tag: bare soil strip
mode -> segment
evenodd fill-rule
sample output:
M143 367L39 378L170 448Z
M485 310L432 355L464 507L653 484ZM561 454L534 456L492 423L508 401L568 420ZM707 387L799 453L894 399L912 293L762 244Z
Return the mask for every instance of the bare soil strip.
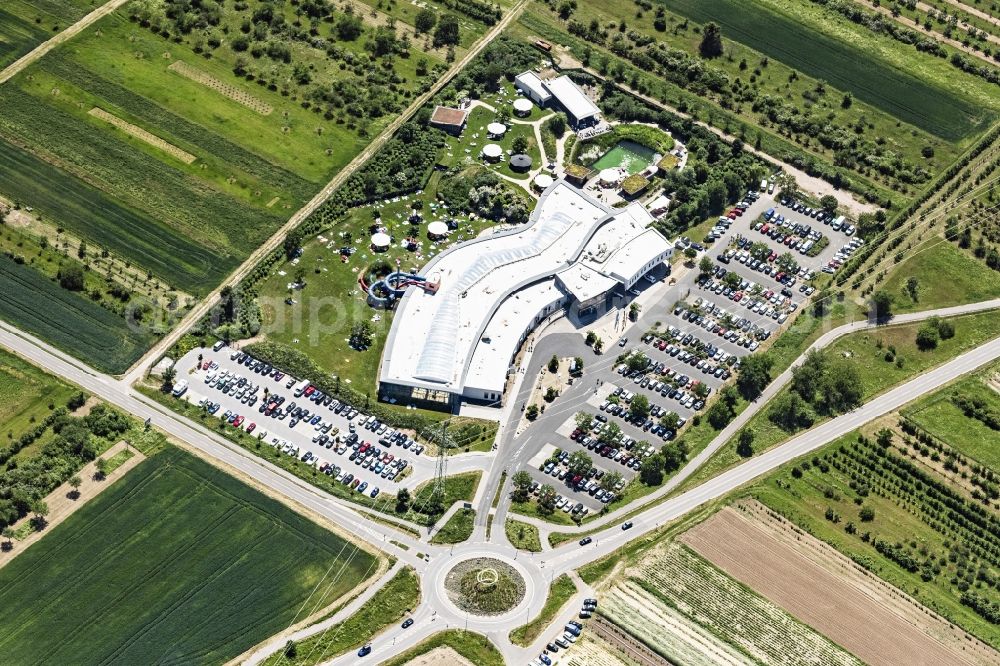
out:
M799 530L756 502L743 502L740 509L727 508L682 535L681 540L724 571L873 666L957 664L977 665L1000 664L1000 653L956 628L912 598L862 569L830 546Z
M158 149L187 164L193 163L197 158L193 155L138 126L132 124L98 107L93 107L88 114L108 123L130 135Z
M440 646L407 662L406 666L475 666L469 661L449 646Z
M145 459L144 455L133 448L129 448L133 455L102 480L95 480L96 460L85 465L77 474L81 480L78 499L71 499L70 493L73 489L68 482L62 484L44 499L49 511L44 529L40 531L33 531L23 540L15 541L11 550L0 550L0 569L7 564L80 508ZM125 441L113 445L102 457L108 460L127 447ZM16 530L32 519L30 515L11 526Z
M631 659L642 666L671 666L672 662L649 649L646 645L634 639L631 635L619 628L609 620L599 614L590 625L596 634L621 651Z
M224 82L209 74L178 59L167 67L182 76L205 86L234 101L247 107L261 115L267 116L273 112L273 107L242 89Z

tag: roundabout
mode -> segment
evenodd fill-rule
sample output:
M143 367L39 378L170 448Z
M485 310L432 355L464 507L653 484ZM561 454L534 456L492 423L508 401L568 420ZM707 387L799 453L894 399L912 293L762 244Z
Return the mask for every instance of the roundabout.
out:
M524 577L511 565L495 557L478 557L464 560L452 567L445 576L445 591L450 601L460 609L478 616L492 616L505 614L519 605L525 596L526 584Z
M425 577L424 588L428 599L444 620L453 626L464 626L487 634L500 630L505 634L511 627L523 623L540 610L547 596L549 580L545 572L530 558L522 557L515 559L515 550L498 545L484 544L471 545L460 550L456 548L453 555L436 557L429 566Z

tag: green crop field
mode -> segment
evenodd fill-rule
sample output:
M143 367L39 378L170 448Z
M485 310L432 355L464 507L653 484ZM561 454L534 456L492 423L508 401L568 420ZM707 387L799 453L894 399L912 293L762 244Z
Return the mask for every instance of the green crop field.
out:
M825 81L909 123L947 140L959 140L984 129L995 115L997 104L984 109L971 95L963 96L953 87L950 91L941 86L943 77L968 82L969 87L987 91L992 89L953 69L944 61L942 78L930 78L899 67L871 52L863 50L861 38L855 43L833 37L801 18L809 8L804 0L786 4L787 14L776 11L759 1L745 3L738 0L662 0L667 8L700 23L715 22L722 27L723 34L815 78ZM906 47L907 58L915 62L926 59L937 60L934 56L917 54L911 47Z
M84 296L64 289L27 265L17 263L4 255L0 255L0 318L39 337L105 372L120 373L127 369L152 343L155 338L148 332L129 325L126 320L94 303Z
M321 7L329 20L310 17L313 35L329 43L329 48L314 46L290 2L277 7L256 1L219 5L221 11L195 22L200 7L185 7L167 17L161 3L130 3L44 57L0 88L0 159L3 171L19 174L0 185L0 194L39 211L48 220L154 274L172 286L198 296L214 287L347 163L403 108L445 68L446 49L398 32L406 26L376 29L358 16L353 34L342 33L343 8ZM144 137L91 114L96 109L149 134ZM258 18L269 11L282 11L285 21ZM176 157L178 150L192 156L193 161ZM376 50L372 39L383 38Z
M375 558L200 460L174 448L148 459L0 571L0 589L6 610L0 618L0 647L6 663L92 663L147 664L155 663L216 664L226 662L262 640L336 600L369 575Z
M97 0L5 0L0 8L0 68L5 67L29 52L35 47L86 15L90 11L98 6Z

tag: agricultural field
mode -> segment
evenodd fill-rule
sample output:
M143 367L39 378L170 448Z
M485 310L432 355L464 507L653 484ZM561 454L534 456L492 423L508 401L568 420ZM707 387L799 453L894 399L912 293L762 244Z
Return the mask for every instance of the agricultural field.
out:
M0 154L13 170L25 175L3 185L2 195L45 213L48 218L98 246L125 257L179 289L199 296L215 285L352 158L401 110L446 68L446 51L456 34L433 36L425 50L415 28L402 23L376 25L358 11L316 5L300 18L292 5L249 2L172 12L168 17L156 3L131 3L31 66L0 89L5 114L0 125ZM111 211L110 216L72 213L87 209Z
M131 366L156 339L145 327L135 326L123 317L95 303L83 295L67 290L39 271L0 254L0 317L17 327L36 335L58 348L77 357L104 372L121 373Z
M872 574L909 595L935 613L996 649L1000 646L1000 632L997 628L998 606L997 574L1000 569L1000 554L997 549L1000 526L995 511L982 505L947 472L937 449L925 456L926 445L874 427L846 436L789 465L751 487L751 496L791 523L829 545Z
M0 571L0 583L7 610L2 620L0 646L9 661L150 663L167 659L193 663L223 663L292 623L324 609L369 575L379 560L198 459L174 448L150 457ZM323 580L332 568L344 573ZM246 580L257 581L248 591Z
M808 627L798 622L779 608L726 575L677 541L665 541L649 551L635 564L624 571L624 578L603 595L600 613L666 658L686 664L796 664L805 662L829 664L861 664L859 660Z
M749 501L724 509L681 536L683 542L727 573L869 664L880 666L923 660L956 664L986 664L1000 655L980 641L966 641L965 635L897 589L887 585L829 546L795 528L756 502Z
M903 411L903 415L924 432L946 443L954 450L1000 475L1000 448L996 444L999 431L990 425L989 414L1000 414L1000 368L994 366L931 394L926 395Z
M83 17L88 13L102 4L99 0L5 0L0 10L0 69L4 68L29 52L40 44Z
M779 60L816 79L825 81L908 123L950 142L967 139L985 128L995 116L997 101L990 84L959 72L943 59L927 54L922 54L887 37L875 37L864 28L856 26L803 0L787 3L764 0L742 3L731 0L700 2L693 0L667 0L665 4L671 10L700 23L714 21L722 27L723 33L771 58Z

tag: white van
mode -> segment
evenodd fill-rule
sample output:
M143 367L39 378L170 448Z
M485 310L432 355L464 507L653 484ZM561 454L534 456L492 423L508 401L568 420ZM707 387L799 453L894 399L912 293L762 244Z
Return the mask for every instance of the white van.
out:
M222 340L218 340L213 346L213 351L217 352L222 349L225 345L226 343Z

